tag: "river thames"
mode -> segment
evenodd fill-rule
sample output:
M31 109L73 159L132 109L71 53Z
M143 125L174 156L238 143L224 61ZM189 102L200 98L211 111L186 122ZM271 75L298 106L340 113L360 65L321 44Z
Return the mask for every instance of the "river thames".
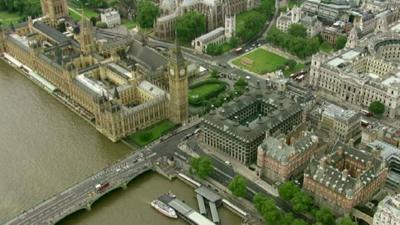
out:
M113 143L104 137L86 122L70 111L46 92L34 84L5 63L0 60L0 150L0 192L1 196L0 207L0 225L8 219L76 183L128 154L132 151L120 143ZM181 220L174 220L166 218L150 207L149 202L162 193L171 190L193 207L197 209L193 189L178 180L172 182L154 173L147 173L132 181L126 190L115 190L94 204L90 212L81 211L69 216L58 224L67 225L77 224L90 225L164 225L187 224ZM231 225L240 225L240 218L223 208L220 211L222 224Z

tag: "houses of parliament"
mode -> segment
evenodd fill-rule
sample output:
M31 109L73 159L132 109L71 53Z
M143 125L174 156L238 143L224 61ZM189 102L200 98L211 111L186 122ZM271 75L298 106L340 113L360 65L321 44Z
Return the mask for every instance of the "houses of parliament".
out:
M167 119L177 124L183 123L188 117L188 77L187 66L178 43L170 53L169 57L162 56L152 49L146 46L145 40L142 35L122 34L115 34L93 29L90 21L83 15L79 25L69 21L67 0L41 0L43 17L35 19L29 18L27 22L17 25L11 29L1 29L0 34L0 55L18 62L21 68L30 73L43 82L54 87L54 94L76 108L89 119L98 130L112 141L116 141L132 133L150 126L160 121ZM59 31L59 22L69 22L71 26L64 32Z

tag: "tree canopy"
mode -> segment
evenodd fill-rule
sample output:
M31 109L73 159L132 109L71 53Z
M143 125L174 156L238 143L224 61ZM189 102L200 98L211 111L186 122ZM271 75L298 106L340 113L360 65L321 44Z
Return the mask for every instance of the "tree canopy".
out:
M356 225L358 224L354 222L349 216L344 216L346 217L343 217L339 219L338 220L336 224L339 225Z
M296 193L300 191L299 187L298 187L292 182L286 182L281 185L280 185L278 189L279 195L281 198L287 201L288 201L293 198Z
M1 0L0 3L0 11L5 11L13 13L17 13L25 18L28 16L36 17L40 15L41 15L41 9L40 0Z
M259 193L257 193L253 198L253 203L255 207L260 213L263 217L267 225L306 225L308 224L304 221L300 219L295 219L292 213L285 213L277 208L274 201L270 198L268 198L263 195Z
M248 16L243 19L243 26L240 26L238 30L237 31L237 35L241 40L243 42L247 41L253 37L259 32L260 32L264 25L265 20L265 16L261 13L257 11L252 11Z
M189 43L194 39L202 34L206 32L206 21L205 16L196 11L192 11L192 12L187 13L177 19L176 25L176 29L178 36L179 41L183 42L184 43Z
M267 36L267 41L268 41L277 46L284 49L300 58L305 58L319 51L320 42L318 37L308 38L305 36L298 36L292 35L288 33L283 32L276 28L272 28L269 32ZM295 33L299 32L300 33L299 29L295 29Z
M317 210L315 214L315 218L317 222L319 222L324 225L335 225L335 218L331 212L330 209L326 208L322 208L318 210Z
M385 112L385 108L384 104L379 101L373 101L375 102L371 102L369 106L369 111L375 114L376 115L381 115Z
M197 158L193 158L191 161L191 171L193 172L199 177L203 179L209 176L214 170L214 168L212 164L210 159L206 156L201 156Z
M137 16L137 21L142 28L148 28L152 27L155 20L159 14L159 8L152 2L148 0L143 0L138 3Z
M294 23L295 24L291 24L288 29L288 33L293 36L300 37L306 37L307 35L307 30L302 24Z
M236 196L240 197L244 197L246 195L247 191L247 186L245 178L241 176L237 175L238 176L235 176L229 184L228 187L231 192Z
M335 50L339 50L344 48L346 44L347 41L347 37L343 36L339 36L336 41L336 43L334 47L335 47Z
M94 9L99 8L106 8L110 6L106 0L73 0L72 2L77 6L79 7L83 5L84 6Z

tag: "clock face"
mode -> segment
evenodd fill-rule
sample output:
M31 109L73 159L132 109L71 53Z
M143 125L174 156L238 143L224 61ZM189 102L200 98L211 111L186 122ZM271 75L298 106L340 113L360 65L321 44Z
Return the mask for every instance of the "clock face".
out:
M180 72L181 77L182 76L185 75L185 69L181 69Z
M170 69L170 73L173 77L174 73L174 69Z

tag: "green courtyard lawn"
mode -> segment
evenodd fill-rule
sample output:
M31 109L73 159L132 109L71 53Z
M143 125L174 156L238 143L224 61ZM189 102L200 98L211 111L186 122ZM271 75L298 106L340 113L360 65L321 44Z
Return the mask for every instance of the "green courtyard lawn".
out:
M4 11L0 11L0 23L3 24L8 25L12 23L14 24L18 23L21 19L22 17L20 16L16 13L11 13Z
M81 19L81 15L82 11L81 7L79 7L72 3L72 4L69 5L70 10L69 11L70 16L72 17L74 21L78 21ZM86 17L90 19L92 17L96 17L96 19L99 15L99 13L98 13L92 9L85 7L84 6L84 11L83 13Z
M203 81L193 84L189 89L189 104L193 106L200 106L204 105L204 103L212 98L217 97L218 95L226 90L227 84L224 82L218 80L210 79L208 80Z
M327 42L323 42L320 46L320 51L327 53L329 53L333 51L334 51L334 49L332 45Z
M81 16L74 11L70 10L69 13L69 14L75 22L77 22L81 20Z
M126 27L126 28L130 30L131 29L137 26L137 25L136 21L129 20L125 19L122 19L122 21L121 25Z
M245 55L233 61L234 64L241 68L246 69L255 73L259 74L263 74L276 71L277 70L281 68L286 64L287 61L288 60L278 55L263 49L259 48L252 52ZM247 62L243 62L247 60L249 61Z
M152 142L172 130L176 127L176 124L175 124L168 120L164 120L145 129L137 132L127 137L128 142L132 141L135 144L141 147L142 147Z

